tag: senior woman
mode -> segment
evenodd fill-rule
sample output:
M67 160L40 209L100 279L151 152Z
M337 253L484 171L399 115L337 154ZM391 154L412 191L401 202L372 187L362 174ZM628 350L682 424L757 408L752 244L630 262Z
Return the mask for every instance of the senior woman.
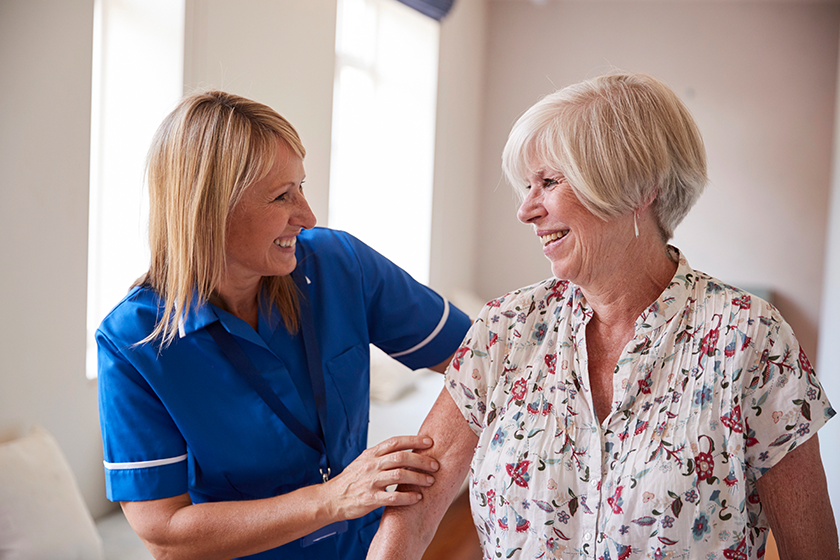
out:
M708 559L754 559L763 557L769 528L773 528L783 559L838 559L837 539L815 432L835 413L789 326L770 304L691 268L684 254L666 243L706 184L705 152L700 135L687 109L664 84L643 74L614 74L572 85L535 103L514 125L502 157L506 177L522 196L518 219L532 226L555 277L488 302L447 370L448 383L420 431L434 439L434 447L425 451L442 465L419 505L387 509L368 558L418 558L471 463L469 485L471 507L485 558Z
M411 368L428 367L442 371L470 325L465 315L368 247L346 233L318 228L303 193L305 151L293 127L269 107L231 94L215 91L187 96L161 125L152 144L148 164L151 260L149 271L105 319L98 331L100 406L108 498L120 502L132 527L157 558L240 558L363 559L381 515L381 506L415 503L422 496L414 491L385 492L388 484L405 483L426 487L433 482L436 461L411 451L431 446L429 437L394 437L366 451L369 404L369 343L375 344Z

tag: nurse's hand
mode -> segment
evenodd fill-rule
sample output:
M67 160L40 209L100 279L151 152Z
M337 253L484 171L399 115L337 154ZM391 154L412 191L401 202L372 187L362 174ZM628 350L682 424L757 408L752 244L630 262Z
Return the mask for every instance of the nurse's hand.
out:
M366 450L340 474L326 483L324 487L331 503L329 507L336 519L354 519L360 517L381 506L395 506L412 505L422 500L422 494L414 491L386 491L387 487L397 484L428 487L434 483L434 477L429 474L438 470L439 464L433 459L411 451L431 448L434 442L427 436L395 436Z

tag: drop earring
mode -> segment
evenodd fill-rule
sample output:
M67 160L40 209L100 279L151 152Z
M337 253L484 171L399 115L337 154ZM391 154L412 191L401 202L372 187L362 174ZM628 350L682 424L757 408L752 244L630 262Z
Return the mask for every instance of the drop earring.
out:
M639 236L639 231L637 221L637 215L638 214L634 213L634 226L635 236L638 240Z

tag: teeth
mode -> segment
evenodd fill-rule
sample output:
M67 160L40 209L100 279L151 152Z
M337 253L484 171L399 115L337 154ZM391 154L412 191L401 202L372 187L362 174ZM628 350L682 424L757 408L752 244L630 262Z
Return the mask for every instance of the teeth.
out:
M541 242L545 245L555 240L565 237L569 230L565 230L561 232L557 232L546 235L540 237Z
M295 246L296 242L296 238L292 238L284 240L279 239L275 239L274 242L275 245L285 248L290 248Z

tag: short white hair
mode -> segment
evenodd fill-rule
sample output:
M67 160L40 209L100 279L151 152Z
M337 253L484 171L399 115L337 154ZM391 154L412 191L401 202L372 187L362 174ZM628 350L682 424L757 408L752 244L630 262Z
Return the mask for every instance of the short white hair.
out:
M562 173L581 201L591 212L605 220L635 211L651 200L663 238L666 242L701 194L707 182L705 149L701 135L689 111L672 90L659 80L645 74L613 73L571 85L545 97L525 112L513 126L503 153L503 170L509 182L522 198L530 175L536 173Z

